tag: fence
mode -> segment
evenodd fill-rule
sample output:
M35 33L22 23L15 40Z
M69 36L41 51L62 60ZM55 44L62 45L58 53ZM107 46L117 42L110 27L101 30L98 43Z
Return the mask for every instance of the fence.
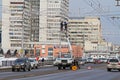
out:
M17 58L3 58L0 62L1 63L0 66L3 67L12 66L14 62Z
M6 58L2 60L1 61L0 66L1 68L6 67L4 68L11 67L14 63L14 61L18 58ZM39 66L49 65L53 65L53 61L55 60L45 60L44 62L40 61L39 62Z
M15 61L2 61L2 66L12 66L14 62Z

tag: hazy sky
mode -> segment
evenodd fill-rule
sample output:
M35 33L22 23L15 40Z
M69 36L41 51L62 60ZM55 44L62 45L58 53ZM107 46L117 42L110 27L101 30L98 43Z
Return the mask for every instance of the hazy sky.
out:
M120 19L115 19L117 18L113 19L110 17L115 16L120 16L120 6L116 6L116 1L114 0L70 0L70 6L69 15L72 16L90 16L90 15L94 16L98 15L96 16L100 16L101 20L102 28L103 38L108 41L116 44L120 44Z
M1 11L2 7L1 9L2 1L3 0L0 0L0 20L1 18L2 9Z
M114 20L110 17L114 16L118 16L119 14L120 17L120 6L117 7L116 4L115 0L70 0L69 11L69 15L72 16L91 16L89 15L97 16L95 15L100 16L101 20L102 27L103 37L104 38L108 41L116 44L120 44L120 19L114 19ZM2 7L1 6L2 0L0 0L0 8ZM1 14L0 15L0 19L1 18ZM0 11L0 12L1 13L1 8ZM118 15L116 15L117 13Z

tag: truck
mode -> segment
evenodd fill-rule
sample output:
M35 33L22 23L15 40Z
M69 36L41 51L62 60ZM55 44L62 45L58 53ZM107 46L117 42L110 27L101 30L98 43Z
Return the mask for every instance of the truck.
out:
M71 47L71 43L70 44L69 35L67 34L68 32L67 32L67 29L64 32L63 29L61 29L62 31L60 31L61 32L61 35L63 33L65 34L65 38L66 38L69 47L69 52L68 53L59 52L59 56L55 59L55 61L53 62L54 66L57 66L59 71L60 69L65 69L68 67L71 69L73 68L75 71L76 69L80 68L79 62L75 58L73 58L72 47ZM60 46L61 46L61 42L60 42ZM61 38L64 38L61 36ZM63 27L63 26L62 26ZM60 41L61 41L61 40Z
M71 68L72 64L73 60L74 61L70 54L68 53L63 53L62 52L61 57L56 58L54 62L54 65L57 66L59 70L62 69L66 69L66 67L67 67Z

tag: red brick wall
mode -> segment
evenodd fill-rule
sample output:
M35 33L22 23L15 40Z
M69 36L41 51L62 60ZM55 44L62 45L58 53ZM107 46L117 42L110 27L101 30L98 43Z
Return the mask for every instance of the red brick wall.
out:
M48 48L53 48L53 56L56 57L57 57L59 52L61 51L61 52L65 53L69 52L69 49L65 47L64 47L60 49L59 47L54 47L54 45L45 45L45 49L44 47L45 53L42 53L42 45L35 45L34 50L34 55L36 55L36 48L39 49L40 49L40 57L47 57L48 55ZM82 57L83 53L82 55L82 48L80 46L72 45L73 55L75 57Z

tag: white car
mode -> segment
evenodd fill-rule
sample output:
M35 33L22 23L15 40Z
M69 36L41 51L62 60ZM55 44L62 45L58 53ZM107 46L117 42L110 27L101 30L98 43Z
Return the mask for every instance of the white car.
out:
M111 71L112 69L116 69L120 71L120 60L118 59L109 59L107 66L107 71Z
M94 59L92 58L87 58L87 63L93 63L94 61Z
M39 64L37 60L34 58L29 58L31 65L31 66L34 70L36 68L37 69L39 65L37 64Z

